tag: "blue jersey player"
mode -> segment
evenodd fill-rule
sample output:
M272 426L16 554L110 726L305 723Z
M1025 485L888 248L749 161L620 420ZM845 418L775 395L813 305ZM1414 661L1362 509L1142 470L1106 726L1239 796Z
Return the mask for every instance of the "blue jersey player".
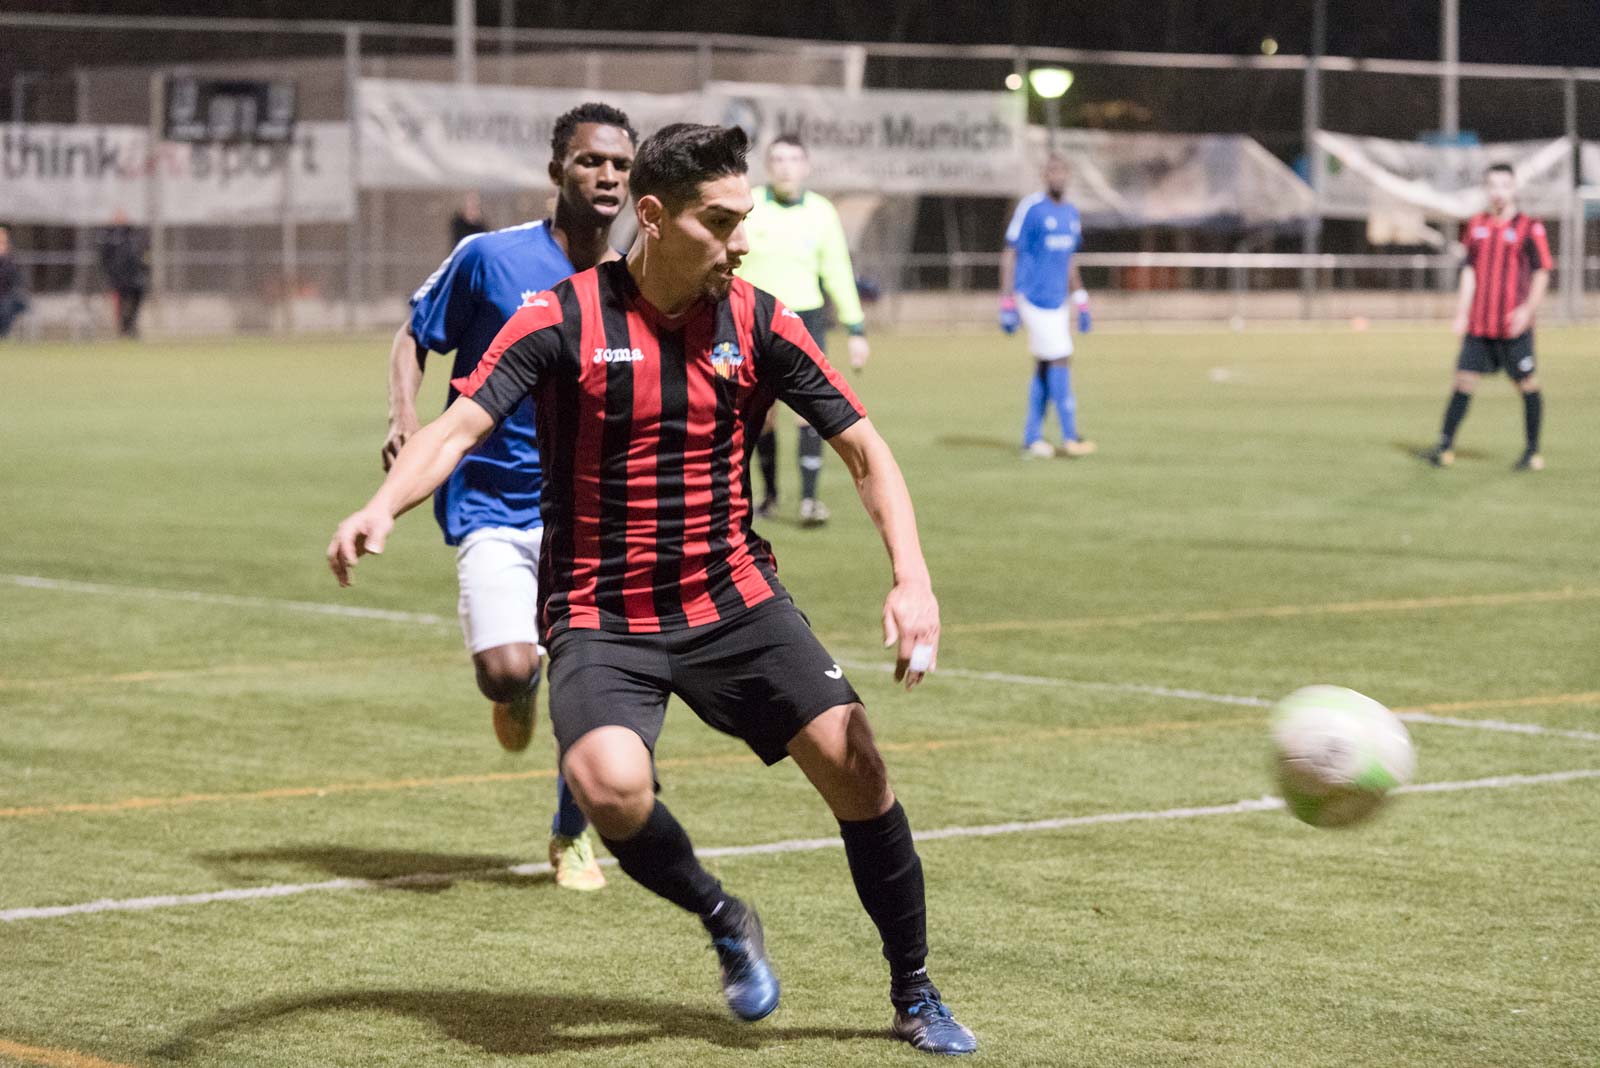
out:
M1087 294L1072 256L1081 248L1082 230L1078 212L1065 198L1069 172L1065 159L1052 154L1043 171L1045 189L1021 199L1008 227L1001 265L1000 324L1008 334L1025 325L1035 364L1023 441L1024 456L1085 456L1096 451L1095 443L1080 439L1076 424L1076 404L1070 377L1070 361L1073 351L1068 309L1069 296L1077 311L1078 332L1088 332L1091 324ZM1055 406L1063 441L1058 451L1042 438L1046 409Z
M451 379L469 377L500 328L521 307L564 278L617 256L608 246L610 227L628 200L628 177L637 137L624 112L590 102L561 115L554 128L549 174L559 193L552 219L466 236L411 298L411 317L395 336L389 363L390 430L382 452L385 470L419 426L415 408L427 352L455 353ZM435 513L447 543L457 547L460 619L481 692L492 701L495 733L505 749L521 751L531 738L540 665L536 611L538 566L543 528L539 507L541 472L531 400L525 400L500 428L462 460L435 495ZM595 891L605 885L582 814L563 781L558 778L558 809L551 829L550 858L558 886ZM446 403L457 399L452 386Z

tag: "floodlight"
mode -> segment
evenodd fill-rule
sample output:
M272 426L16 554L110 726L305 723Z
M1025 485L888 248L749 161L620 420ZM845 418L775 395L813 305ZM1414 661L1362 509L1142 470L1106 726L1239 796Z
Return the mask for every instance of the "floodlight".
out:
M1068 69L1052 67L1030 69L1028 79L1034 93L1046 100L1058 99L1066 93L1073 83L1075 75Z

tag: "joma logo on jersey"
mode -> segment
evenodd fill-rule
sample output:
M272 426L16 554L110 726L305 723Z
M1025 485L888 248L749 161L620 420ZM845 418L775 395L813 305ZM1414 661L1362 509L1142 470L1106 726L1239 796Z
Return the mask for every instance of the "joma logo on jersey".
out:
M596 364L625 363L637 362L644 359L644 355L639 348L608 348L598 347L593 350L592 362Z
M744 359L737 345L731 342L724 341L714 346L711 352L711 359L714 372L717 376L726 379L733 378Z

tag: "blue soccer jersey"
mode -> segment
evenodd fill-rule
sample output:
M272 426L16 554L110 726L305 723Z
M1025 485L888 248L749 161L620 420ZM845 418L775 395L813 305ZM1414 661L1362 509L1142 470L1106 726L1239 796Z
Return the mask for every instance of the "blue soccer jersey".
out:
M1078 210L1066 201L1057 202L1043 192L1036 192L1019 202L1006 233L1007 246L1016 250L1015 291L1037 308L1050 309L1060 308L1067 299L1070 258L1081 246L1082 231Z
M455 352L451 379L469 377L501 327L522 305L576 271L544 221L465 237L412 297L411 331L418 344L438 353ZM448 544L456 545L472 531L487 527L508 527L525 530L541 526L539 503L541 472L532 401L524 400L486 440L466 456L435 494L435 514ZM452 384L446 405L459 395Z

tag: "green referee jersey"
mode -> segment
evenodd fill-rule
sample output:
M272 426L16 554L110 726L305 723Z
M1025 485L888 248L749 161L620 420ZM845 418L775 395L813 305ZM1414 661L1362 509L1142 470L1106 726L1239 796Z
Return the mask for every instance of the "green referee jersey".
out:
M862 331L864 319L843 228L834 205L821 195L806 190L797 202L785 203L777 198L769 185L753 190L755 207L745 221L750 248L736 274L757 287L770 292L795 312L816 310L824 304L823 290L832 301L840 323L856 334Z

